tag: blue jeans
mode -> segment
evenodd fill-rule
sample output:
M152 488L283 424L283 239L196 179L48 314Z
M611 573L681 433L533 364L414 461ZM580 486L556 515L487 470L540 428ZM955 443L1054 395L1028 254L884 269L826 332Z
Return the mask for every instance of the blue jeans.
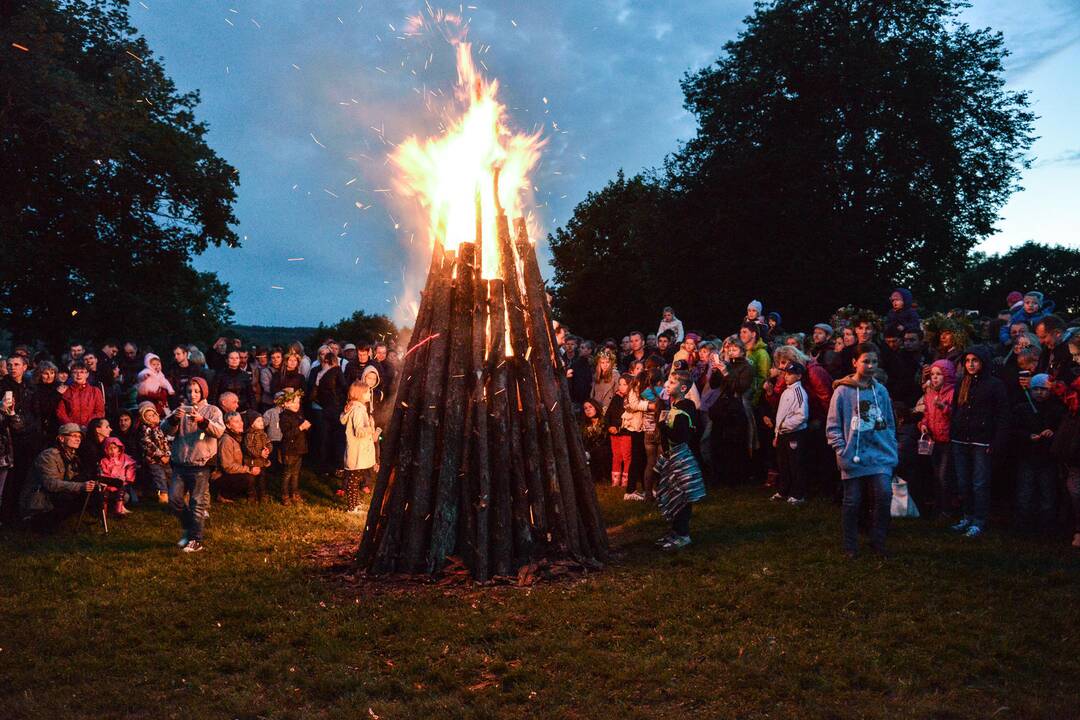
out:
M958 489L962 502L963 518L981 529L985 529L990 502L991 458L987 447L954 442L952 444L952 454Z
M171 470L171 465L157 464L148 464L147 471L151 479L154 489L158 492L169 492L170 481L172 473Z
M209 491L211 468L207 467L177 465L173 467L173 473L169 491L169 503L172 510L179 515L182 526L189 540L203 541L204 526L208 513L210 497ZM184 496L186 492L190 499L185 503Z
M869 487L872 497L872 526L870 536L871 546L875 551L883 553L885 549L885 541L891 517L892 479L890 475L881 474L843 479L842 534L843 551L854 553L858 550L858 527L864 482Z
M1057 493L1057 466L1044 460L1035 460L1021 456L1017 461L1016 492L1016 525L1020 528L1028 529L1034 524L1037 529L1045 531L1050 529L1054 521L1055 502Z

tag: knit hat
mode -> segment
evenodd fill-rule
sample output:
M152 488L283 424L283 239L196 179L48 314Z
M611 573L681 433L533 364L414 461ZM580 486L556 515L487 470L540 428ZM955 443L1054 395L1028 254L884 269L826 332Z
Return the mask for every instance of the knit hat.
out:
M1024 298L1031 297L1035 298L1038 302L1041 308L1044 301L1043 293L1036 291L1029 291L1024 294Z
M60 426L57 432L58 437L59 436L74 434L81 434L82 431L79 425L75 423L65 423Z
M832 326L826 323L818 323L813 326L813 329L820 329L824 331L830 337L834 334L834 330Z
M137 409L137 413L140 419L145 419L144 416L148 411L152 411L157 412L156 405L152 402L148 401L144 401L139 403Z
M1023 293L1014 290L1007 295L1006 303L1010 308L1023 300Z
M763 310L763 306L761 302L757 300L751 300L747 307L747 310L755 309L759 316Z
M1049 375L1044 373L1040 373L1031 377L1029 385L1029 389L1040 388L1050 389L1051 383Z
M768 314L767 318L770 320L775 320L778 326L782 324L782 318L780 312L773 311Z

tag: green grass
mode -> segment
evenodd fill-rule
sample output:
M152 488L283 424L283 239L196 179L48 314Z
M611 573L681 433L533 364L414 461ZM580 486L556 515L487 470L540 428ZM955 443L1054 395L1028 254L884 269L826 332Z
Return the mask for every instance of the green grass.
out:
M322 544L357 536L360 522L333 508L329 489L306 476L303 485L316 500L303 508L213 507L203 554L177 553L177 522L147 502L105 536L98 531L35 538L11 531L0 532L0 714L4 718L346 718L494 717L647 718L1067 718L1080 716L1080 613L1080 558L1066 548L994 535L970 543L924 521L896 522L890 536L893 559L844 561L838 549L839 510L823 501L798 509L769 504L760 490L716 491L694 511L694 545L676 554L659 554L651 543L665 528L650 506L625 503L607 488L600 491L619 557L603 574L525 589L419 587L406 591L349 593L314 569L308 557Z

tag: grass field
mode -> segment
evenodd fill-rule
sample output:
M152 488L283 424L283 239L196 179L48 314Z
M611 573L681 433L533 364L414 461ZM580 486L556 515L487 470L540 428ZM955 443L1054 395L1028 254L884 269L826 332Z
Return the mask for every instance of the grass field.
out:
M177 522L147 502L105 537L97 530L35 538L8 530L0 532L0 718L401 718L441 717L646 718L1080 718L1080 556L1062 547L991 534L972 543L921 520L894 524L890 540L894 558L845 561L838 549L839 510L823 501L799 509L769 504L760 490L716 491L695 509L693 546L674 554L659 554L651 545L664 527L652 508L600 490L618 557L603 574L524 589L419 587L408 591L350 592L315 569L309 557L322 545L357 537L360 522L334 508L330 489L305 476L310 503L302 508L213 507L205 553L185 556L176 550Z

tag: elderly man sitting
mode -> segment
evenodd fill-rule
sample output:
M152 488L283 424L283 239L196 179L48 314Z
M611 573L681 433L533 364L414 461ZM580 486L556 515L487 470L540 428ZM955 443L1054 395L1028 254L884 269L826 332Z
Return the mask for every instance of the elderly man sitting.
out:
M42 451L35 459L29 480L22 495L20 504L21 514L35 529L54 530L68 517L79 511L87 494L96 488L96 482L81 480L77 452L83 439L78 424L67 423L60 426L57 436L57 447L50 447Z

